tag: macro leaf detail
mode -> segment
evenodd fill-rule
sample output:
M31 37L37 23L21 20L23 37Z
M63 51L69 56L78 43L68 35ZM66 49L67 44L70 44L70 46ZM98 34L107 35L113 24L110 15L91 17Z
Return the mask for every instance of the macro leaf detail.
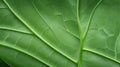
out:
M113 1L107 0L0 0L0 62L0 66L4 65L6 67L60 67L120 67L120 19L119 21L120 15L119 16L120 9L120 1L118 0L111 0Z

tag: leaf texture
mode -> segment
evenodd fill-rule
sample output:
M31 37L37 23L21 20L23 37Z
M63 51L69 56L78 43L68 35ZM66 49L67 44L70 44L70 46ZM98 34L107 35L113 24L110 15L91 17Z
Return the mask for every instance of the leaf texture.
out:
M110 0L0 0L0 58L11 67L120 67L120 55L119 57L120 51L119 53L120 45L120 33L119 35L120 29L120 19L119 21L120 15L119 16L120 8L120 1L118 0L108 1Z

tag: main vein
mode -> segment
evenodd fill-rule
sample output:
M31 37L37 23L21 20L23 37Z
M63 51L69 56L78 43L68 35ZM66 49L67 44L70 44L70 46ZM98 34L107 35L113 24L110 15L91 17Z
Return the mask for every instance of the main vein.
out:
M78 60L78 67L82 66L81 65L82 57L82 52L83 48L82 41L83 40L82 37L83 39L82 35L82 31L80 22L80 18L79 14L80 16L79 9L80 9L79 4L80 6L79 0L77 0L77 19L79 30L80 42L80 52Z
M79 27L78 25L79 29L80 35L80 52L78 62L78 67L81 67L82 61L83 48L83 44L84 40L86 37L91 23L91 20L96 9L100 4L102 1L103 0L101 0L96 4L91 13L88 21L87 27L85 31L85 34L82 33L82 31L80 21L80 15L79 17L80 13L79 14L80 6L80 0L77 0L77 19Z

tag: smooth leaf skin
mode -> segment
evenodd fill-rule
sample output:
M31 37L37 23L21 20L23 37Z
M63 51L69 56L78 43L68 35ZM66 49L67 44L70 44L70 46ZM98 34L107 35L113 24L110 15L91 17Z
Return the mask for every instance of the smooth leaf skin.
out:
M0 8L7 8L7 7L3 1L4 0L0 0Z
M9 67L8 64L7 65L4 61L0 60L0 67Z
M0 58L3 60L12 67L48 67L46 66L55 67L120 67L120 57L119 53L120 49L120 22L119 17L120 19L119 11L120 13L120 1L118 0L111 0L113 1L107 0L4 0L0 0L0 54ZM84 47L79 47L82 45Z

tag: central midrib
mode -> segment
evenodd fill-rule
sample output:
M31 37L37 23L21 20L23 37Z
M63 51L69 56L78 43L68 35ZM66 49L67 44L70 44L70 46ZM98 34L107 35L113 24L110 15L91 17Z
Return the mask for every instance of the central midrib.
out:
M81 67L82 61L83 48L83 44L89 30L90 24L91 24L91 20L94 14L96 9L100 4L102 1L103 0L99 0L95 6L92 10L92 11L89 18L87 26L85 30L85 33L83 34L80 22L80 12L79 14L80 10L80 0L77 0L77 20L79 29L80 37L80 51L78 61L78 67Z
M80 0L77 0L77 19L79 30L80 35L79 33L80 39L80 49L79 53L80 51L78 60L77 64L78 62L78 67L82 66L81 65L82 59L82 50L83 48L82 41L83 43L82 39L83 41L82 37L83 39L82 35L82 31L80 21L80 16L78 15L80 15L79 11L80 9L80 5L79 7L80 3Z

